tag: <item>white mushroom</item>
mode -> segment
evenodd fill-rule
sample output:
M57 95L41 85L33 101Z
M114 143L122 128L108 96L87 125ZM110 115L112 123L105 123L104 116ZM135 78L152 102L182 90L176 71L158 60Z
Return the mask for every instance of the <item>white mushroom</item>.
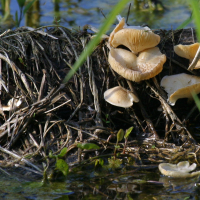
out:
M127 90L124 88L120 86L116 86L118 87L111 88L104 92L104 99L109 103L116 106L126 108L131 107L133 104L133 102L138 102L139 100L136 95L134 95L131 91Z
M164 64L166 60L166 56L160 52L159 48L157 47L153 47L155 48L148 49L141 52L140 52L138 56L137 56L133 53L127 50L123 49L117 49L111 48L109 55L108 60L112 69L123 77L129 80L133 81L138 82L149 79L155 76L161 72L163 68L163 64Z
M168 101L172 106L175 105L176 101L181 98L192 98L192 92L196 93L196 94L200 93L200 77L194 76L195 75L190 75L183 73L180 74L168 76L163 77L160 84L165 90L168 94Z
M193 163L191 166L188 161L181 161L183 162L179 162L176 166L176 164L164 163L159 164L158 168L163 175L172 177L177 178L188 178L200 175L200 171L195 172L191 173L190 172L196 169L196 163Z

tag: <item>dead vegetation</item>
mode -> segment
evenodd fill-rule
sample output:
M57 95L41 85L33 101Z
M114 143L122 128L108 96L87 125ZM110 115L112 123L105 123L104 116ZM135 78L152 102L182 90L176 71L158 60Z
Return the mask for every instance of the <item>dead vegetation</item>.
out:
M172 162L193 158L198 163L200 154L198 142L199 134L199 112L193 102L188 103L186 99L178 100L174 107L169 106L166 99L166 93L159 86L161 78L165 75L177 74L182 72L199 74L198 70L191 72L187 71L189 62L175 55L173 51L173 46L180 43L185 44L190 44L196 41L194 30L190 29L175 31L160 30L156 32L161 36L160 50L168 57L163 70L156 78L138 83L128 81L116 74L109 66L107 60L108 50L106 46L106 40L102 41L83 65L74 75L72 79L66 84L61 83L64 78L90 39L91 34L86 30L72 32L66 28L57 26L34 30L35 29L20 28L13 31L6 32L0 35L0 103L1 107L0 132L0 162L2 167L15 166L22 167L25 162L27 169L41 174L43 170L42 163L51 166L48 157L49 151L56 153L60 152L63 147L68 147L67 162L72 163L87 159L87 154L94 155L104 155L112 153L116 140L116 134L119 129L127 129L132 126L134 127L127 144L126 154L144 164L157 163L165 161ZM120 85L130 90L134 91L138 94L140 101L128 109L119 108L106 103L103 98L104 90ZM91 142L99 145L102 149L96 153L77 151L76 142ZM9 112L3 112L2 107L13 97L17 99L23 99L23 103L20 109L13 109ZM121 148L117 151L123 152L123 142Z

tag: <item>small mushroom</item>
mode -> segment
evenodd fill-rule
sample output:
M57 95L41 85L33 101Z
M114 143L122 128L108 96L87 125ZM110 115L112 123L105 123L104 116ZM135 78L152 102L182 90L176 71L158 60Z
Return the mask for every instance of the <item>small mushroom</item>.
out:
M188 161L181 161L183 162L179 162L176 166L176 164L164 163L159 164L158 168L163 175L168 176L175 178L188 178L200 175L200 171L195 172L191 173L190 172L196 169L196 163L193 163L191 166Z
M119 45L123 45L130 49L133 53L137 54L137 53L150 48L154 47L159 44L160 40L160 36L156 34L153 33L149 28L145 27L129 27L125 24L125 20L123 17L116 27L110 35L109 42L111 47L118 47Z
M109 103L116 106L126 108L131 107L133 104L133 102L139 102L139 100L136 95L134 95L131 91L127 90L124 88L120 86L116 86L118 87L111 88L104 92L104 99Z
M192 98L192 93L190 92L193 92L197 94L200 93L200 77L194 76L195 75L190 75L183 73L175 75L167 76L165 76L163 77L160 84L165 90L168 94L168 101L170 104L170 105L174 106L177 100L181 98Z
M174 52L179 56L184 58L189 59L190 63L192 62L195 56L200 45L200 43L193 43L195 44L187 45L181 45L181 44L174 46ZM200 68L200 60L199 60L194 68L195 69L196 69Z
M8 111L15 110L15 109L20 107L21 106L23 102L22 98L16 99L18 98L12 98L8 101L7 106L4 106L2 107L3 111Z
M157 47L153 47L155 48L148 49L143 51L139 53L138 57L133 53L127 50L123 49L117 49L111 48L109 55L108 60L113 70L117 72L120 75L129 80L133 81L138 82L149 79L155 76L161 72L163 68L163 64L164 64L166 60L166 56L160 52L159 48Z

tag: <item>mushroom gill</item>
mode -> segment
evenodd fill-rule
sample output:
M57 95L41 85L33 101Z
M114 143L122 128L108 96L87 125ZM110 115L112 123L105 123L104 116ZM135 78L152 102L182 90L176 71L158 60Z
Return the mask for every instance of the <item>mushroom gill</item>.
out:
M149 79L155 76L161 72L163 68L163 64L164 64L166 60L166 56L159 51L159 48L155 47L154 48L148 49L141 52L140 52L138 56L137 56L133 53L127 50L121 49L117 49L111 48L109 55L108 60L113 70L117 72L120 75L129 80L133 81L138 82Z

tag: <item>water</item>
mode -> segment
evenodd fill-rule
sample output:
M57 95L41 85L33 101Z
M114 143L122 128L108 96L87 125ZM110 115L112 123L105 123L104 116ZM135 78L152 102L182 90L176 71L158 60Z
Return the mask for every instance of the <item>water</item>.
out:
M40 180L32 182L19 178L13 177L15 178L7 177L1 175L0 184L0 199L15 200L33 199L38 200L52 200L57 199L61 200L74 199L94 199L92 200L109 199L152 200L157 199L161 200L174 199L199 199L200 189L198 183L200 178L180 179L174 179L161 176L156 167L155 166L150 169L146 170L138 168L131 171L117 172L101 172L81 171L77 174L72 174L63 182L53 182L43 185Z
M71 28L75 28L82 27L87 24L91 25L97 28L101 25L104 20L104 18L101 12L102 11L106 17L117 1L115 0L70 0L40 0L40 7L38 20L37 25L41 26L46 25L54 24L56 20L61 25ZM185 20L190 17L191 13L188 3L188 0L166 0L162 1L164 6L164 10L153 11L149 9L144 9L137 12L134 8L132 4L129 18L129 25L141 25L146 24L154 29L175 29ZM19 11L18 7L17 0L11 0L11 13L14 17L16 11ZM126 16L128 9L128 4L120 15ZM25 17L21 24L23 26L29 23L27 20L25 23ZM193 26L192 22L187 27ZM29 17L29 20L33 17Z

